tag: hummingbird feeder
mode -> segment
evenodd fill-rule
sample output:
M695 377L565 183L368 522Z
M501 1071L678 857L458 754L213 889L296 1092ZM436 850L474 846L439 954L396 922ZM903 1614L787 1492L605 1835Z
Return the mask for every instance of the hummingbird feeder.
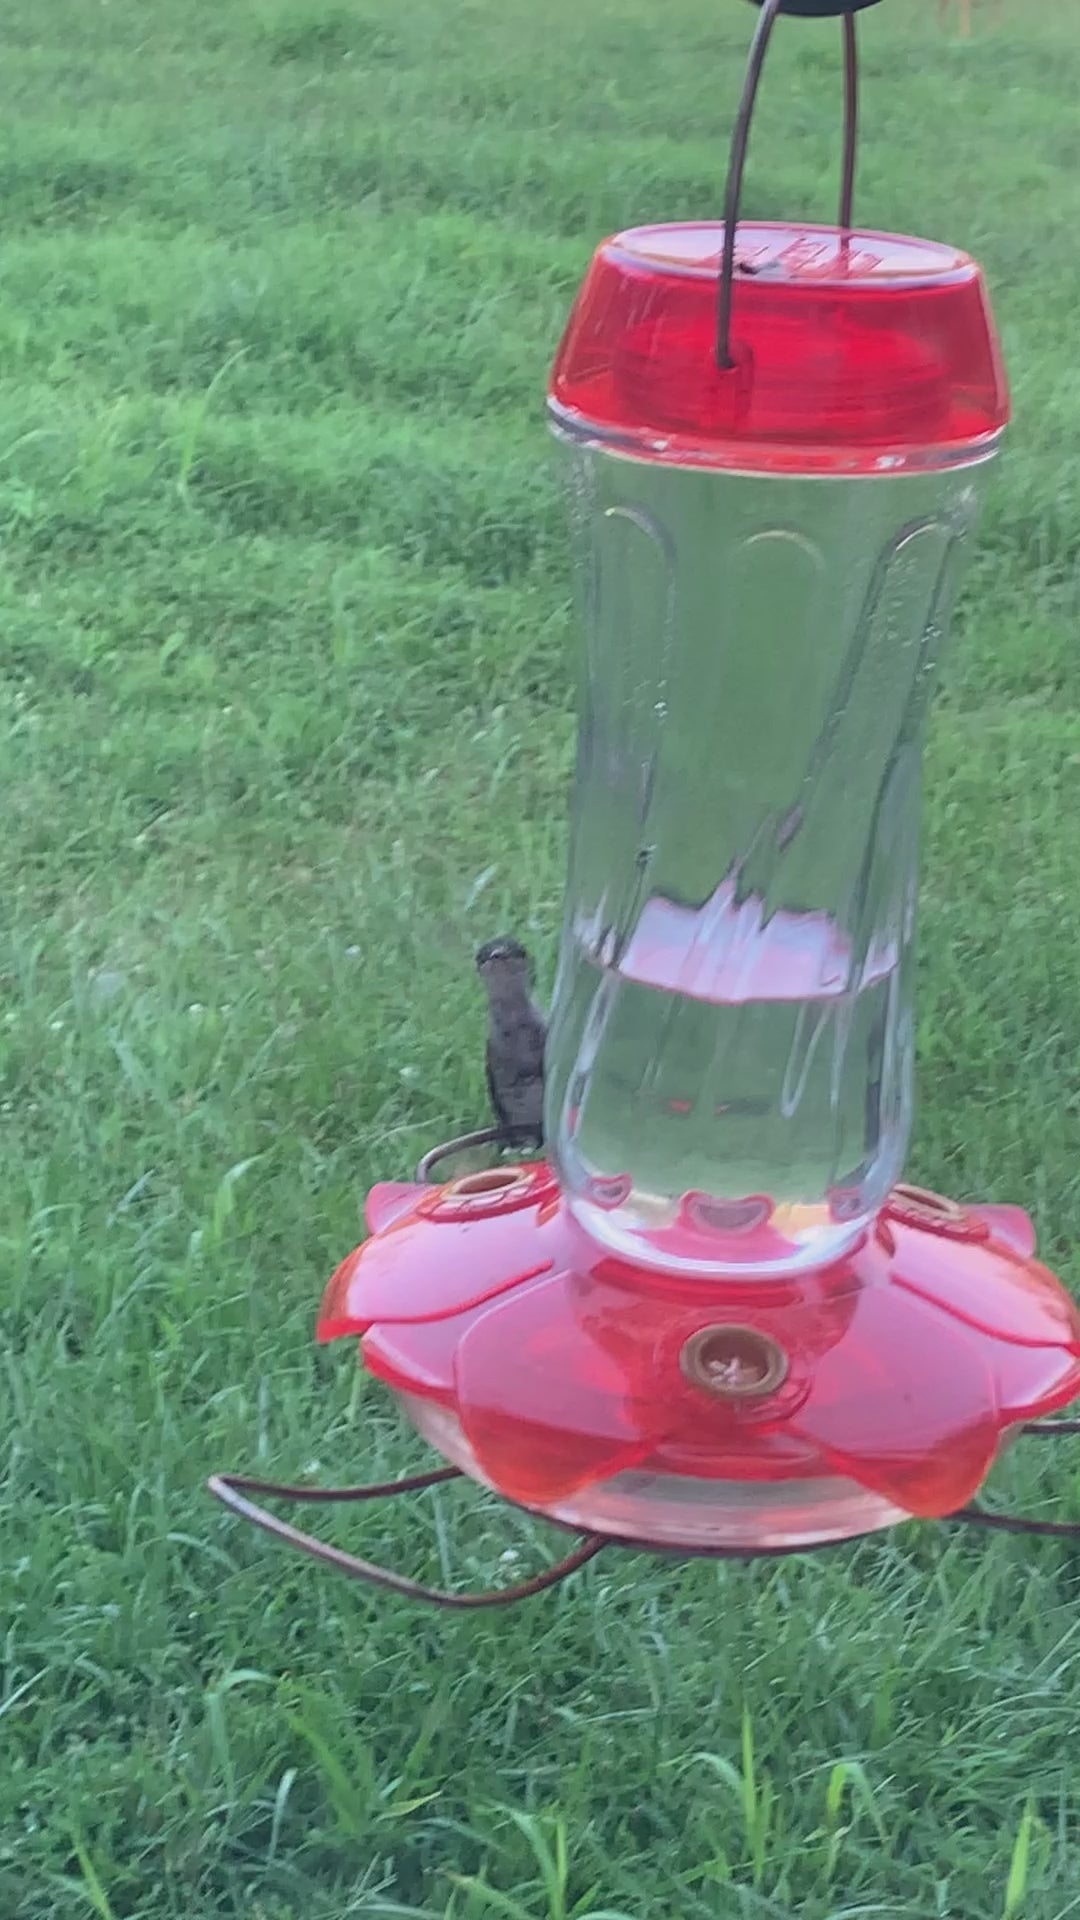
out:
M219 1475L210 1486L237 1514L355 1577L450 1606L500 1605L550 1586L610 1544L737 1558L805 1551L917 1519L958 1520L1068 1536L1080 1527L990 1513L972 1504L999 1453L1016 1435L1080 1432L1080 1423L1047 1419L1080 1396L1080 1316L1062 1285L1036 1258L1033 1225L1019 1208L963 1205L901 1183L912 1122L914 951L924 721L985 481L1008 419L1008 387L980 268L951 246L855 229L852 214L858 111L856 13L875 0L764 0L734 134L723 222L633 228L599 246L555 360L548 412L569 480L584 635L578 755L564 927L546 1057L545 1159L445 1180L437 1171L468 1139L433 1151L415 1183L376 1185L366 1202L370 1235L329 1281L317 1338L350 1338L445 1464L391 1486L320 1490ZM566 1559L523 1587L477 1594L439 1593L298 1532L251 1496L323 1501L404 1493L462 1474L580 1537ZM847 70L843 182L838 226L740 222L742 180L754 103L771 32L780 13L840 16Z

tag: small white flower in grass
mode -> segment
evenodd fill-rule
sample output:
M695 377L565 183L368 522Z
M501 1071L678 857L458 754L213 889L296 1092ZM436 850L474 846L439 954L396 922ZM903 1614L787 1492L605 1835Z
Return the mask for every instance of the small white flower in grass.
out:
M201 1003L195 1002L189 1004L187 1011L190 1016L199 1016L205 1012L205 1006Z
M63 1030L65 1024L63 1019L55 1019L49 1022L50 1031L55 1032L59 1032Z
M351 944L345 948L346 957L355 958L359 956L361 950L358 944Z

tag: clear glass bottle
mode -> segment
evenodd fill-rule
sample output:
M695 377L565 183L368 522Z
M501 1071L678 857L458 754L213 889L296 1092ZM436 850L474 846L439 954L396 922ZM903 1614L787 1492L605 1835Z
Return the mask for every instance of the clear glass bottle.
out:
M1005 416L1004 388L976 267L946 249L859 235L841 257L837 235L815 248L806 230L752 228L743 246L772 270L740 288L743 355L727 376L709 360L717 229L645 229L602 248L573 316L555 373L551 413L567 466L579 561L584 649L571 863L548 1059L547 1131L565 1193L591 1238L644 1264L682 1270L773 1274L838 1258L876 1215L903 1169L913 1111L913 966L924 723L987 464Z

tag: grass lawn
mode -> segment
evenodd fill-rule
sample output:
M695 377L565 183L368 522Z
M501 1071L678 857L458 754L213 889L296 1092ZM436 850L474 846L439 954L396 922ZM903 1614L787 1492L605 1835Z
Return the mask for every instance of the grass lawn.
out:
M0 20L0 691L4 779L0 1227L0 1920L345 1920L345 1916L835 1920L1061 1920L1080 1911L1080 1555L1065 1547L910 1528L822 1559L740 1569L608 1555L562 1592L501 1618L436 1618L350 1588L238 1527L203 1494L206 1473L225 1466L344 1480L394 1474L423 1456L344 1349L314 1350L312 1320L326 1275L359 1236L363 1189L484 1112L475 944L507 926L527 931L549 981L559 920L572 720L567 543L540 411L549 359L594 242L621 224L716 214L751 10L721 0L6 0ZM1015 386L1017 422L985 523L928 757L916 1176L961 1195L1027 1199L1049 1255L1080 1285L1080 759L1077 550L1080 545L1080 3L1009 0L1002 29L978 14L971 44L939 34L930 0L894 0L865 17L867 135L859 202L865 222L967 243L989 268ZM753 153L748 212L832 215L837 163L838 33L794 21L779 34ZM469 1492L351 1518L338 1536L407 1570L486 1581L548 1545L540 1531ZM1014 1456L998 1484L1028 1510L1080 1515L1080 1456Z

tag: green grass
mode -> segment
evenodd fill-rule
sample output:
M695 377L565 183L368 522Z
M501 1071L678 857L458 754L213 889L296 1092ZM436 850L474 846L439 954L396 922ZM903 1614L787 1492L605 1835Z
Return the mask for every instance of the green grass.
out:
M432 1618L341 1584L234 1525L203 1494L205 1474L226 1465L341 1480L393 1473L421 1455L346 1351L313 1349L312 1318L326 1274L359 1235L363 1188L484 1111L472 946L506 924L527 929L549 979L561 897L573 693L566 655L568 554L539 408L558 331L595 240L619 224L716 213L750 11L731 0L459 0L38 0L7 0L0 23L0 699L5 774L0 1223L0 1920L342 1920L353 1915L934 1920L1061 1920L1080 1911L1080 1560L1068 1548L911 1529L823 1559L736 1569L609 1556L561 1593L502 1618ZM930 0L868 14L863 218L970 244L989 267L1014 380L1017 423L989 510L929 751L920 1023L921 1103L913 1173L954 1192L1029 1199L1050 1253L1080 1283L1079 478L1076 235L1080 221L1080 6L1023 7L966 46L937 35ZM829 214L834 200L838 85L831 30L793 23L778 41L753 155L749 211ZM353 1518L340 1536L405 1568L484 1581L545 1547L538 1530L468 1493ZM1010 1499L1080 1513L1080 1462L1037 1456L1001 1471Z

